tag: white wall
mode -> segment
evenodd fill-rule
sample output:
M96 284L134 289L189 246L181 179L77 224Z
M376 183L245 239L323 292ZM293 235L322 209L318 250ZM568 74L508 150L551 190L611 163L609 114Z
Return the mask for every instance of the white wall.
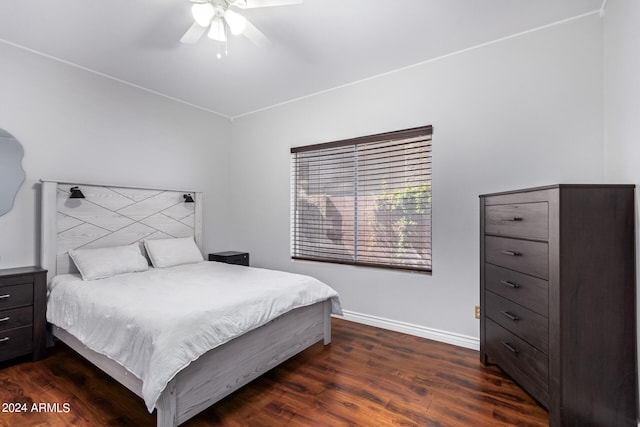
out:
M606 163L606 174L609 181L640 184L640 140L638 126L640 115L640 56L638 52L640 45L640 3L636 0L609 0L605 9L604 22L604 81L605 95L604 99Z
M231 124L227 119L54 60L8 45L0 44L0 127L14 135L22 144L25 154L23 161L26 178L18 193L12 210L0 218L0 268L38 264L39 194L37 184L41 178L86 182L205 190L205 241L208 249L228 248L229 236L225 225L228 220L226 205L218 200L227 200L228 147L231 136Z
M638 123L640 119L640 58L638 51L640 44L640 3L636 0L608 0L604 17L604 86L605 90L604 103L604 137L606 152L606 177L609 182L633 183L640 187L640 139L638 131ZM640 282L640 241L637 236L640 225L638 218L639 205L636 205L636 269L637 275L636 287ZM640 291L636 290L637 306L640 307ZM640 316L636 326L640 332ZM636 203L638 203L637 190L636 187ZM640 338L636 343L640 344Z
M233 249L251 251L252 265L295 271L316 276L339 290L345 310L477 339L480 325L473 317L473 306L479 303L479 194L563 182L601 182L605 178L602 157L603 109L601 20L596 14L566 23L512 38L235 119L231 152L233 190L231 197L233 224ZM289 260L289 147L330 141L429 124L433 125L433 275L428 275Z

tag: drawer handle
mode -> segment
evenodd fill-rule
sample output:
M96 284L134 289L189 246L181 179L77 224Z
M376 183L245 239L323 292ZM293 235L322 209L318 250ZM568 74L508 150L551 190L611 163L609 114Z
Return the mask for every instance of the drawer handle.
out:
M508 250L502 250L501 253L505 255L514 256L521 256L522 254L520 252Z
M515 289L519 288L520 286L519 284L511 282L507 280L501 280L500 283L508 287Z
M3 337L5 338L2 338L1 337L0 342L5 342L10 340L10 338L8 337Z
M4 322L10 320L10 317L6 316L8 317L0 318L0 322Z
M501 315L502 314L506 317L513 321L517 321L521 319L518 316L506 311L501 311Z
M507 217L505 218L501 218L502 221L523 221L523 218L521 217Z
M514 346L507 342L502 342L503 346L509 350L511 352L515 354L519 353L519 350L514 347Z
M8 294L3 294L5 295L0 295L0 299L5 299L10 297L12 295Z

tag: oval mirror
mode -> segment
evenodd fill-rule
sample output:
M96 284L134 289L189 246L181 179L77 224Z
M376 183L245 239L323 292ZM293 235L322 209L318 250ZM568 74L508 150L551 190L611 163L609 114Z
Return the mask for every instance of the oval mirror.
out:
M20 143L9 133L0 128L0 216L5 214L12 208L14 200L18 190L25 178L25 173L22 167L23 149Z

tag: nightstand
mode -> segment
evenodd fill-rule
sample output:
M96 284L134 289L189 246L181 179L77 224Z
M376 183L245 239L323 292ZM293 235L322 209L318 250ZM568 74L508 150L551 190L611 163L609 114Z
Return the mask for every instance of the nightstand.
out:
M0 270L0 361L6 360L31 353L33 361L41 360L45 356L46 336L46 312L47 270L37 267L22 267Z
M222 263L241 265L245 266L249 266L249 253L245 252L229 251L224 251L226 252L210 253L208 256L208 260L211 261L224 262Z

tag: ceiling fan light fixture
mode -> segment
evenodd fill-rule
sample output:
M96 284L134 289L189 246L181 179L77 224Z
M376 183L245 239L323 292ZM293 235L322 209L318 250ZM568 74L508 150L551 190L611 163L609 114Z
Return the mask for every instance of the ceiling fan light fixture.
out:
M192 14L194 19L200 26L205 27L209 25L214 16L215 12L213 5L210 3L197 3L192 5Z
M273 6L282 6L300 4L304 0L188 0L191 4L193 17L195 21L182 37L180 41L187 44L195 44L206 32L210 39L225 43L225 57L227 53L226 43L231 35L242 35L259 47L264 47L270 44L269 39L242 14L230 9L232 7L238 7L242 9L249 9ZM221 57L219 45L218 57Z
M243 16L236 12L228 8L224 13L224 18L229 27L230 30L233 35L238 35L243 32L247 25L247 19Z
M208 33L208 37L212 39L217 41L226 42L227 38L226 35L226 31L224 23L221 17L217 16L211 21L211 25Z

